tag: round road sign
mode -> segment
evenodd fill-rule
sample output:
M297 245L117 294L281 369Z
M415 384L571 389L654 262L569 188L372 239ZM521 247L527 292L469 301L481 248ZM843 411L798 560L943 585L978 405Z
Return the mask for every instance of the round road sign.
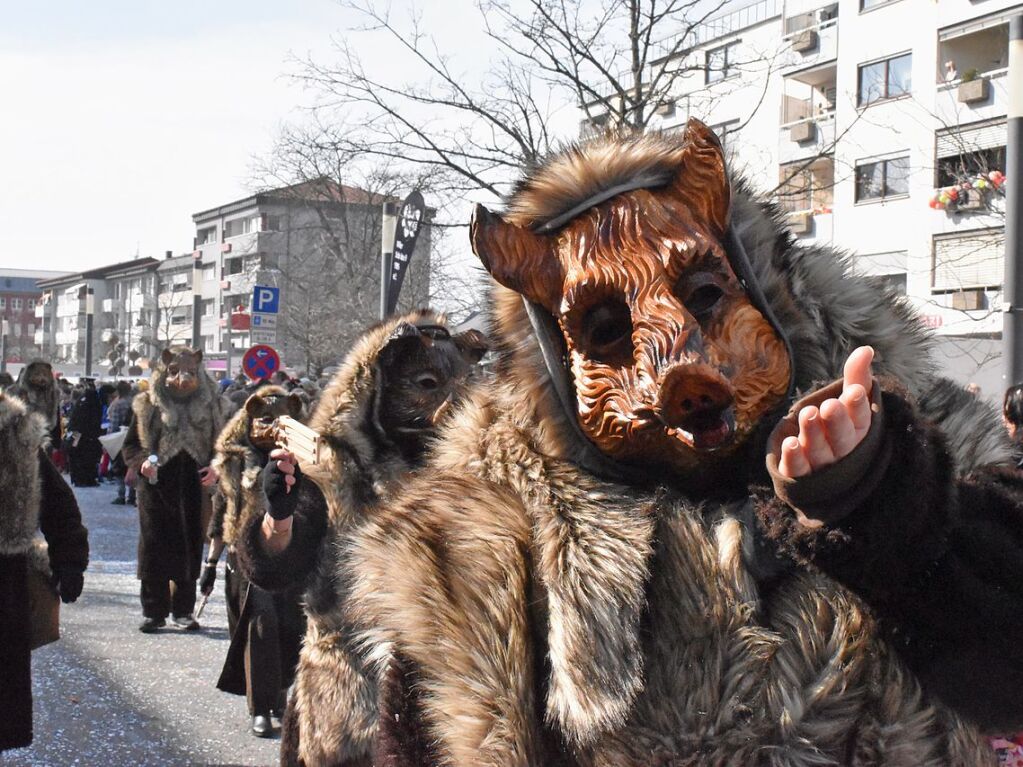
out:
M271 346L259 344L253 346L247 350L242 359L242 369L249 378L256 381L270 378L274 372L280 369L280 359L278 354Z

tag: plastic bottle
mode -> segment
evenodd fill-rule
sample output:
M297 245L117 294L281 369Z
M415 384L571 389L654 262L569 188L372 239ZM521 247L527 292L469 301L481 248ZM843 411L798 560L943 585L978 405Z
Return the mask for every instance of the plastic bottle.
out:
M153 454L148 457L148 462L153 466L154 470L153 475L150 477L148 479L149 484L153 485L157 484L158 478L157 473L159 472L156 471L159 464L159 459L157 455Z

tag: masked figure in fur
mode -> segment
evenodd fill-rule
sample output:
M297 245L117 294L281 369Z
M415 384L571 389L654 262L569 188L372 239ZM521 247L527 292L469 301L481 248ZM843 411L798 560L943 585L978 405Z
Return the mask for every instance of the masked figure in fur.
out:
M925 334L905 305L850 273L846 258L831 249L798 247L772 209L729 180L720 146L706 126L692 120L683 134L598 138L571 148L525 175L500 217L478 206L471 229L472 246L493 278L494 339L500 355L493 384L479 390L442 431L431 464L351 539L347 560L354 574L351 606L372 655L391 658L383 692L376 764L417 765L983 765L994 759L980 732L1023 723L1023 650L1009 627L1023 609L1023 487L992 409L931 373Z
M253 734L266 738L273 734L271 715L281 716L287 689L292 683L305 623L299 588L270 593L248 582L238 565L236 547L240 525L251 516L261 517L267 507L260 477L274 447L273 423L279 416L289 416L298 420L303 418L303 406L297 395L277 386L266 385L257 389L228 423L218 439L212 467L218 477L218 491L214 498L213 513L208 531L209 543L207 559L200 578L199 589L205 595L211 594L215 583L217 563L223 550L227 550L225 592L231 641L217 687L223 691L246 696Z
M172 614L176 625L189 631L200 628L193 614L202 557L204 499L217 476L209 469L216 439L225 423L216 385L202 367L202 352L183 347L165 349L150 379L150 388L134 398L132 419L121 451L128 469L138 475L137 500L140 522L138 569L144 620L139 629L147 633L156 632Z
M473 366L485 350L483 338L473 331L452 337L443 316L422 309L369 328L355 343L337 374L320 399L308 424L327 440L327 456L319 465L296 468L286 453L275 453L264 478L270 513L251 516L239 536L239 556L244 573L258 586L275 590L304 586L308 626L282 732L281 764L314 767L369 765L377 718L376 678L352 636L346 601L350 585L346 569L337 570L336 552L353 531L370 519L380 501L397 496L421 462L439 423L463 394Z
M10 393L18 397L28 406L31 411L40 414L44 419L48 428L49 450L57 449L61 444L62 434L60 408L60 390L54 377L52 365L48 362L36 359L32 361L20 371L16 384L10 389Z
M29 746L33 740L31 666L31 651L38 643L34 641L30 594L33 581L36 588L52 588L65 603L75 602L81 593L89 554L88 536L74 494L45 452L49 427L43 416L9 392L0 392L0 751Z

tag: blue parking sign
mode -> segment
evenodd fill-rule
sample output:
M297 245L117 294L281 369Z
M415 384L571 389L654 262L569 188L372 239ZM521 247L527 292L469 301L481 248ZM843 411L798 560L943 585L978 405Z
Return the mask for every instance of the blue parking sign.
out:
M275 314L279 312L280 296L280 289L276 287L262 286L256 285L253 290L252 307L251 311L256 313Z

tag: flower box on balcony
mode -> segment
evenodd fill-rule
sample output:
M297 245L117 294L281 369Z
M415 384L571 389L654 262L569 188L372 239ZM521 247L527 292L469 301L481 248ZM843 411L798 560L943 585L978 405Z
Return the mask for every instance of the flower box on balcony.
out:
M984 289L971 289L967 290L958 291L952 294L952 308L961 311L977 311L986 309L986 297Z
M817 49L819 44L819 37L816 29L803 29L794 35L791 39L792 49L799 53L807 53Z
M956 210L960 212L980 211L985 209L985 195L983 190L979 189L970 189L960 194L956 206Z
M816 124L812 119L795 124L790 127L790 140L796 143L802 144L815 141L817 136L817 128Z
M675 101L671 100L659 102L653 111L657 116L664 117L672 117L675 113Z
M990 83L987 78L981 77L979 78L962 82L958 89L958 102L966 104L972 104L985 101L989 98L990 92Z

